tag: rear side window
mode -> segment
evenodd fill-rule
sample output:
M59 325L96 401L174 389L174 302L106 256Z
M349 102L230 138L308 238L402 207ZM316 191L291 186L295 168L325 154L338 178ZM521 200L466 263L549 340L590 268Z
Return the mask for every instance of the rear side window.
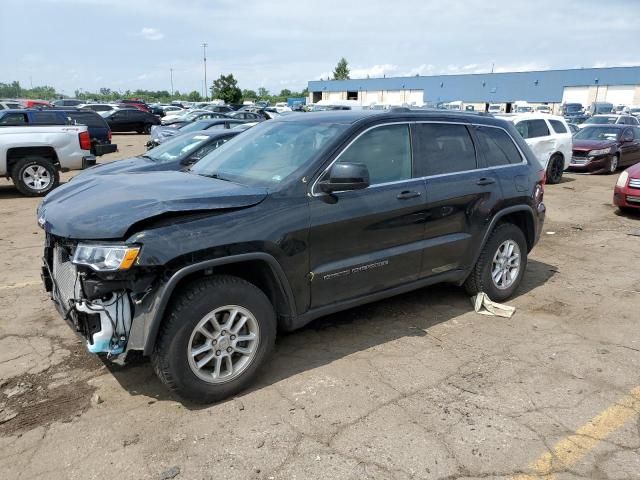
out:
M416 150L415 158L416 176L420 177L472 170L477 167L475 151L474 146L467 128L463 125L447 124L434 124L424 123L415 125L414 143Z
M522 136L525 139L541 137L550 135L549 130L545 121L541 119L537 119L533 120L525 120L520 122L516 124L516 128Z
M77 124L84 125L91 127L106 127L105 120L97 114L73 113L68 113L69 117L77 123Z
M11 126L23 125L27 124L26 114L22 113L8 113L0 118L0 125Z
M65 124L64 115L60 115L55 112L33 112L33 124L48 124L50 125L54 124Z
M491 167L522 163L522 158L519 151L510 136L503 130L499 128L487 127L480 126L476 128L476 136L478 140L478 146L486 161L487 166Z
M361 163L366 165L369 172L371 185L396 181L411 178L412 169L411 164L411 154L409 128L408 124L401 124L377 127L370 130L360 136L340 155L339 163Z
M554 131L559 134L563 133L567 133L567 130L562 122L558 120L548 120L551 125Z

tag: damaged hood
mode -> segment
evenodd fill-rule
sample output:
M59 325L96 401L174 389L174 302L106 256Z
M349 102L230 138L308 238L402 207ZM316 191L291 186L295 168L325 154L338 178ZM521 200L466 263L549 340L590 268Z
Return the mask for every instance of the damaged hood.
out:
M96 175L77 179L59 187L46 196L38 208L38 223L48 232L61 237L83 240L102 239L122 239L133 224L169 213L194 213L248 207L260 203L267 195L267 188L251 187L185 172L147 172L109 175Z
M75 181L86 178L93 175L100 175L122 173L128 172L152 170L158 166L163 166L158 162L154 162L152 159L143 157L134 157L126 159L111 162L98 164L83 171L76 175L72 180Z

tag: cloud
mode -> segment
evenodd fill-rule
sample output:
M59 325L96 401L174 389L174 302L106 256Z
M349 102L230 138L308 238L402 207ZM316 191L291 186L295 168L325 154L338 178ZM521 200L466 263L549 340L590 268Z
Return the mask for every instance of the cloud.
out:
M148 40L155 41L160 40L164 38L164 34L159 31L158 29L150 27L143 27L139 33L137 34Z

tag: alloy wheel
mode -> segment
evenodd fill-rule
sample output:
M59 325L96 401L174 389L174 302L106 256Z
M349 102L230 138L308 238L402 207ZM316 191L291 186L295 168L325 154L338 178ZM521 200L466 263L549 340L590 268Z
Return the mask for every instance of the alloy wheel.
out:
M518 277L520 269L520 249L517 243L512 240L505 240L498 248L493 258L492 263L491 277L494 284L498 289L505 290L512 286Z
M245 308L235 305L228 305L218 308L204 316L198 323L194 329L189 340L187 353L190 367L195 375L206 382L217 384L226 382L238 377L251 363L257 354L259 339L259 328L258 323L253 314Z
M31 165L24 169L22 173L22 179L24 184L34 191L44 191L49 187L52 181L52 178L49 171L45 167L38 165Z

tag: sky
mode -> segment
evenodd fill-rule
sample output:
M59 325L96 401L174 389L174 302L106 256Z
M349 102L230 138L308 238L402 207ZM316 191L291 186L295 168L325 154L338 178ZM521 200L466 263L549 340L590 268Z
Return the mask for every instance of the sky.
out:
M568 68L640 65L639 32L640 0L261 0L0 0L0 82L20 81L23 86L49 85L71 97L76 89L95 91L102 87L118 90L170 90L172 68L174 90L203 92L203 42L207 43L207 83L222 74L234 73L240 87L255 90L262 86L275 93L285 88L300 92L309 81L328 77L341 57L348 59L352 78L489 72L493 64L496 72Z

